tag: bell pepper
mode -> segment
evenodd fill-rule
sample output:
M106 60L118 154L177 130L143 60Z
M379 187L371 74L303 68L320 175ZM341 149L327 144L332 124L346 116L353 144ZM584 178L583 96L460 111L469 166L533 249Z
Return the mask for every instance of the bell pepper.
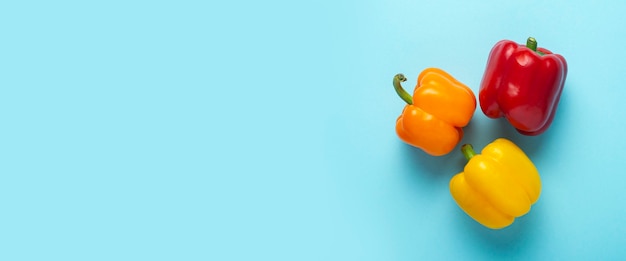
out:
M450 191L458 206L468 215L481 224L489 228L498 229L506 227L513 223L515 218L526 214L538 199L541 192L541 183L539 174L535 166L522 150L512 142L502 137L484 147L481 155L477 155L470 144L463 145L461 149L468 161L462 172L454 176L450 182Z
M544 48L537 48L536 39L529 37L525 46L508 40L503 40L495 44L490 53L479 91L479 98L480 106L485 115L491 118L505 117L519 133L532 136L541 134L548 129L554 118L565 81L567 72L567 64L565 58L559 54L555 54Z
M441 69L435 68L427 68L420 73L412 96L403 89L401 85L407 79L404 75L398 74L394 77L393 84L397 93L407 104L396 122L396 132L400 139L408 144L421 149L430 155L437 156L445 155L454 149L463 136L462 127L466 126L471 119L476 108L476 99L471 89Z

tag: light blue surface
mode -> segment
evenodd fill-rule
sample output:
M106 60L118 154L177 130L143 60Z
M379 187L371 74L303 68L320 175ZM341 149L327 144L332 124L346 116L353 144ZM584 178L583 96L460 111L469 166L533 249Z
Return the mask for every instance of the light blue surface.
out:
M626 254L626 176L622 170L626 153L624 71L626 67L625 1L464 1L269 1L4 1L0 6L0 260L541 260L619 260ZM391 88L391 78L401 71L411 80L406 86L410 89L421 69L440 66L477 92L489 50L499 39L522 41L533 35L540 45L566 57L570 69L554 125L540 137L521 137L503 120L489 120L478 109L463 139L479 149L496 138L504 136L516 142L534 161L542 176L543 193L528 215L518 219L511 227L497 231L486 229L469 218L456 205L447 191L449 179L463 168L464 160L459 150L438 159L401 143L394 131L394 124L404 105Z

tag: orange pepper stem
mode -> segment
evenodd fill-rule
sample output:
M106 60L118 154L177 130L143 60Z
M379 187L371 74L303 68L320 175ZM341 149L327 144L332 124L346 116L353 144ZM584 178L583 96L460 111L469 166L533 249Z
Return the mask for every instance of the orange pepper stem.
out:
M469 160L476 155L476 152L474 150L472 145L470 144L465 144L461 146L461 150L467 160Z
M542 52L537 50L538 44L535 38L531 37L530 36L527 40L526 47L527 47L533 51L539 54L540 55L544 55L544 53Z
M393 81L393 85L396 92L407 104L411 105L413 104L412 97L409 93L405 91L401 85L401 82L403 82L407 80L405 76L403 74L399 73L394 76Z

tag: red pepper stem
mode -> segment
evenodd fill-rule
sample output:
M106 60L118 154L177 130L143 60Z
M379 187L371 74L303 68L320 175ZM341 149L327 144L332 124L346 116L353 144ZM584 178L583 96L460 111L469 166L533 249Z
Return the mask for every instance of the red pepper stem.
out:
M526 47L527 47L532 50L536 52L537 51L537 47L538 45L536 39L532 37L529 37L527 40Z
M405 76L404 75L400 73L401 74L396 74L393 79L393 85L396 92L407 104L411 105L413 104L412 97L409 93L405 91L401 85L401 82L403 82L407 80Z
M544 53L540 51L537 50L538 44L535 38L531 37L530 36L527 40L526 47L527 47L533 51L540 55L544 55Z
M476 153L473 149L473 146L470 144L465 144L461 146L461 150L465 157L468 161L473 157L477 154Z

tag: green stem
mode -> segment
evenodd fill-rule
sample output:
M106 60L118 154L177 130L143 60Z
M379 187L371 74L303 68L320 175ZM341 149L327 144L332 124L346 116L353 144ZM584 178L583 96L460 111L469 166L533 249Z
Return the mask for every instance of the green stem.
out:
M527 47L536 52L537 50L537 44L538 46L536 39L532 37L529 37L527 40L526 47Z
M535 38L531 37L530 36L527 40L526 47L527 47L540 55L544 55L544 53L542 52L537 50L538 44Z
M407 92L405 91L401 85L401 82L403 82L407 80L405 76L404 75L400 73L401 74L396 74L393 79L393 85L396 92L407 104L411 105L413 104L412 100L412 96Z
M476 155L476 153L473 149L473 146L470 144L465 144L461 146L461 150L466 159L469 160Z

